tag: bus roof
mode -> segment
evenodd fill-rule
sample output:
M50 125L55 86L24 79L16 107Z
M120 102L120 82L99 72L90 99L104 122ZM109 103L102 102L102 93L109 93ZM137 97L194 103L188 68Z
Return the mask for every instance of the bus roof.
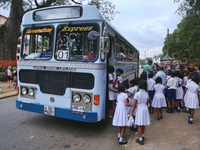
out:
M64 5L62 6L56 6L46 7L29 11L30 12L25 13L22 19L22 26L30 26L34 24L42 24L47 23L51 24L59 22L74 21L79 21L94 20L98 20L105 21L105 19L104 18L96 7L89 5ZM35 21L33 16L35 12L43 11L48 10L59 8L69 8L71 7L79 7L83 8L81 10L82 12L80 17L72 18L53 19L49 20ZM109 29L111 29L115 35L117 37L125 43L131 47L136 51L139 53L139 52L118 30L110 23L106 21L107 26L108 24Z

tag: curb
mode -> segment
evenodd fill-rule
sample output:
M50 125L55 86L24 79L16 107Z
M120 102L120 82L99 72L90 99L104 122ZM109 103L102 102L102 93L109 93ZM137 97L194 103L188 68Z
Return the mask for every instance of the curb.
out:
M3 99L14 96L17 96L16 92L15 94L11 94L6 96L0 97L0 100Z

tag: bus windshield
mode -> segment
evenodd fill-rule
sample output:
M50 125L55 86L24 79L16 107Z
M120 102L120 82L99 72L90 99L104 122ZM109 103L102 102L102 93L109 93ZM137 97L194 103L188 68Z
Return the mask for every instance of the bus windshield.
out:
M75 61L95 61L98 57L98 48L99 38L96 40L92 41L88 39L88 33L93 30L99 32L99 28L98 24L69 24L67 25L62 25L58 26L57 31L57 38L55 54L55 59L61 61L68 61L66 60Z
M44 27L35 27L25 28L23 34L23 39L22 43L21 55L22 59L45 59L49 60L52 56L53 46L53 42L54 34L53 27L51 26L48 26Z

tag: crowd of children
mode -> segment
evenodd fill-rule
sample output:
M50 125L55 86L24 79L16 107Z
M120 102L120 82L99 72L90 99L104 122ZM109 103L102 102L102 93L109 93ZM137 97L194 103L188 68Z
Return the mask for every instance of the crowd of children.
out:
M144 136L145 126L150 124L150 117L149 113L153 113L155 107L157 110L157 120L163 119L162 110L163 107L167 107L167 113L174 113L175 106L177 108L177 112L180 112L180 109L186 107L186 110L181 112L188 112L188 123L193 124L194 110L195 109L199 108L199 91L200 89L198 84L199 82L199 76L196 72L182 71L176 71L166 70L166 78L164 82L162 82L162 78L158 76L155 79L155 72L150 72L148 75L148 80L145 72L142 73L140 77L135 77L134 79L130 80L129 87L122 82L121 74L123 74L123 70L118 68L114 74L114 67L110 65L108 70L109 74L109 98L110 104L109 111L109 115L113 120L112 125L118 127L118 140L119 144L126 144L127 142L123 138L128 121L128 119L132 116L134 120L134 125L130 128L134 131L138 131L139 138L135 141L143 146L145 138Z

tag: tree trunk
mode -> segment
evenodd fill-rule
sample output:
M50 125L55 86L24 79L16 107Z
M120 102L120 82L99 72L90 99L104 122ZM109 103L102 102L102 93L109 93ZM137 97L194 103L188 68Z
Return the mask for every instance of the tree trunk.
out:
M10 14L7 20L4 24L4 25L0 27L0 60L15 60L16 58L16 53L18 40L20 32L20 28L23 12L22 4L22 0L12 0L10 12Z

